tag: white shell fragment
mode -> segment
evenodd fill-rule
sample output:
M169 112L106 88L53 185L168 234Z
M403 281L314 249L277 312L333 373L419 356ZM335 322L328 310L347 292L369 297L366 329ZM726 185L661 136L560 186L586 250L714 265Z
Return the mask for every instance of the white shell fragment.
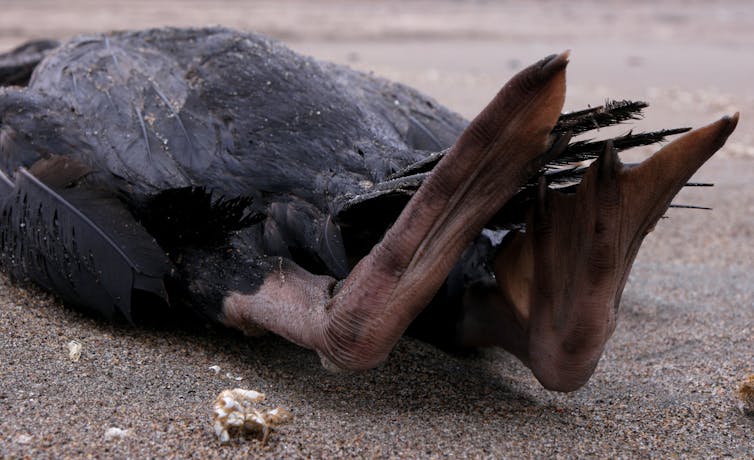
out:
M221 369L220 366L216 365L212 365L214 366L209 366L209 368L208 369L214 372L215 375L218 375Z
M126 430L115 427L111 427L106 430L104 436L105 441L118 440L125 438L129 434L129 430Z
M241 435L246 432L255 433L262 433L262 444L266 443L270 432L273 427L289 422L292 418L291 413L284 409L280 408L269 410L256 409L255 404L265 400L265 394L256 391L237 388L232 390L224 390L216 398L213 408L213 425L214 431L221 443L229 442L231 434Z
M744 414L754 416L754 373L742 381L738 389L737 394L740 401L740 408Z
M15 442L19 444L28 444L33 440L32 436L25 434L19 434L19 435L15 437Z
M225 375L225 377L232 380L239 381L243 380L243 377L239 376L235 376L229 372L228 371Z
M69 358L71 361L76 362L80 359L82 350L82 344L75 340L71 340L73 341L68 342L67 346L69 353Z

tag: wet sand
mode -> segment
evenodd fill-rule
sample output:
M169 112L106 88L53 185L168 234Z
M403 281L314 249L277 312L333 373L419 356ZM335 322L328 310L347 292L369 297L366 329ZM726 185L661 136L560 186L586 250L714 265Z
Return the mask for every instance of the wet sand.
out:
M754 50L754 7L744 2L593 2L391 2L213 2L209 7L193 2L69 2L64 9L55 3L0 0L0 49L40 36L64 37L83 32L163 25L199 25L214 23L260 31L284 39L296 50L392 78L419 88L468 117L473 116L512 73L543 55L572 48L567 109L576 109L612 98L641 98L653 104L638 129L700 124L740 109L742 121L726 147L694 179L717 183L714 188L684 190L676 202L714 207L713 211L671 210L644 243L624 293L618 327L592 380L576 393L560 394L543 390L525 367L501 350L484 350L465 356L449 355L419 341L404 338L382 368L361 374L333 375L323 370L314 354L272 336L252 340L217 328L144 329L104 323L67 308L33 288L14 286L0 276L0 458L160 457L379 458L658 457L751 458L754 454L754 420L736 409L735 385L754 370L754 131L748 117L754 110ZM211 430L211 403L221 390L235 387L253 388L268 393L268 406L282 406L294 412L295 420L277 431L265 447L252 437L220 445ZM80 361L70 361L66 344L75 339L83 345ZM124 439L105 439L105 432L112 427L128 430Z

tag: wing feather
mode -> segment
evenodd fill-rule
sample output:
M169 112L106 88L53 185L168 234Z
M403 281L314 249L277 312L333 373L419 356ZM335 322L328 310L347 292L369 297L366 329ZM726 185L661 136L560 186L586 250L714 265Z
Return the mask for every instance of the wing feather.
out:
M0 258L8 271L16 278L29 279L58 294L66 301L80 305L109 317L119 314L132 321L132 294L135 289L145 290L167 303L168 299L162 279L170 272L170 265L164 253L154 240L134 219L122 203L111 195L86 188L56 189L49 187L22 168L17 174L12 189L8 190L2 201L0 223Z

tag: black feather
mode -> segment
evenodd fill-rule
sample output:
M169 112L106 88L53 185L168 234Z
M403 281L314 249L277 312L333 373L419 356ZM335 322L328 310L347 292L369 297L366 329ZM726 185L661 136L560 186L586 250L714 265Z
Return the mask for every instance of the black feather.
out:
M0 170L0 200L4 200L12 191L14 186L13 182Z
M441 151L435 152L397 172L387 178L388 181L404 177L406 177L428 172L432 170L435 165L451 150L449 148Z
M346 277L350 270L340 226L333 220L332 216L301 200L289 200L291 201L274 203L270 207L264 230L265 246L268 255L291 257L297 264L314 273L330 275L340 279Z
M551 161L550 166L561 166L561 165L595 159L605 150L605 146L607 142L612 142L615 149L619 152L632 148L662 142L669 136L680 134L688 131L692 128L685 127L683 128L669 129L635 134L632 132L611 139L595 141L589 140L572 142L561 155Z
M135 207L134 211L142 224L163 248L170 252L185 246L212 246L225 241L231 232L248 227L262 220L264 216L259 210L253 207L253 199L249 197L226 198L214 196L213 193L201 187L187 187L165 190L147 199L145 203Z
M544 176L548 185L556 187L566 193L571 192L589 167L578 163L596 159L605 149L605 143L612 142L616 151L624 151L634 147L663 142L669 136L687 132L691 128L675 128L636 134L632 132L610 139L595 141L588 140L572 142L556 156L537 174L531 177L527 184L498 212L487 226L494 229L510 229L522 227L529 204L533 198L540 177ZM363 194L348 198L337 215L340 222L347 228L351 226L350 222L363 222L373 219L372 215L379 213L395 218L421 184L433 166L446 154L447 150L433 154L395 174L387 181L378 184ZM563 115L553 133L563 131L557 127L569 125L578 132L586 131L586 119L593 116L592 129L639 117L641 109L648 105L642 102L621 101L608 103L604 106ZM349 236L365 247L378 241L378 237L369 232L368 238L362 230L360 237ZM387 228L384 223L374 222L381 229ZM689 183L688 186L709 185ZM568 130L558 136L569 135Z
M712 208L708 207L693 205L673 204L669 205L670 208L693 209L702 210L712 210Z
M171 267L162 250L117 199L105 193L89 189L52 189L22 168L17 174L14 186L2 201L2 226L0 230L0 258L9 272L18 279L29 279L56 293L67 301L111 317L118 313L132 321L132 298L135 290L146 291L167 304L168 299L163 282Z
M621 123L626 121L642 119L643 115L643 109L649 106L647 102L639 101L621 100L623 101L607 101L604 105L583 110L562 114L553 130L553 134L563 134L569 131L572 135L576 135L588 131Z
M643 116L643 109L648 108L648 103L641 101L622 100L620 101L607 101L604 105L573 112L562 114L552 131L554 135L559 135L569 134L573 136L592 130L610 126L633 120L640 120ZM563 154L562 160L554 161L555 164L562 164L574 161L582 161L568 159L571 153L576 157L581 155L586 159L595 158L604 148L603 141L591 143L588 141L572 142ZM430 171L447 153L451 149L446 149L431 154L415 163L408 166L392 175L387 179L393 179ZM615 145L620 151L639 145L645 145L661 141L664 137L686 131L691 128L683 128L679 130L667 130L633 136L622 140L621 146Z
M334 221L332 216L328 215L318 230L317 235L319 242L316 252L333 275L340 279L347 277L350 271L347 260L345 248L343 240L339 226Z

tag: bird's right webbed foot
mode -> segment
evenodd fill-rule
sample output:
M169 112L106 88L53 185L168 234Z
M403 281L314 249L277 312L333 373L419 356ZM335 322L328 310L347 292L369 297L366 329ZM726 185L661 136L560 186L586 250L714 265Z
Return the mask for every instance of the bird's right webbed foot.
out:
M583 385L593 373L607 341L615 329L620 298L634 259L644 238L663 215L674 197L696 170L722 146L737 124L737 114L684 135L638 165L623 166L609 142L602 156L589 167L580 184L567 192L552 190L541 180L536 202L530 207L525 231L515 231L507 236L494 259L495 285L475 288L467 294L459 340L467 345L501 345L518 356L530 368L545 387L569 392Z

